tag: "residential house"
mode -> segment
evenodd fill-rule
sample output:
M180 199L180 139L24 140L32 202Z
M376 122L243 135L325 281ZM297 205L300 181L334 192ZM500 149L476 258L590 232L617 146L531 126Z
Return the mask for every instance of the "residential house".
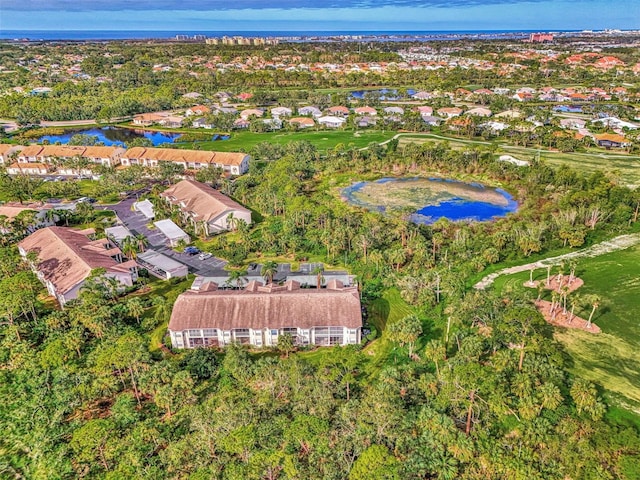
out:
M638 125L633 123L622 120L616 117L605 117L593 120L592 119L591 123L598 123L611 128L619 129L626 128L630 130L634 130L638 129Z
M37 162L22 163L20 162L14 162L8 168L7 166L6 172L10 175L46 175L54 170L51 165L49 165Z
M70 300L77 298L82 287L95 269L104 269L102 276L115 279L121 287L132 286L137 277L137 267L134 261L122 262L121 251L107 239L92 240L88 237L93 231L79 231L64 227L47 227L36 231L20 242L18 246L21 255L26 258L35 253L35 259L32 263L32 267L51 295L55 297L62 306Z
M241 119L248 120L253 117L261 118L264 114L265 113L261 110L253 108L254 109L246 109L241 111L240 114Z
M329 116L340 117L346 117L348 116L350 112L348 108L344 106L333 106L327 109Z
M249 120L241 118L237 118L234 122L233 128L238 129L247 129L251 126Z
M419 100L427 100L433 98L434 96L432 93L424 91L420 91L412 95L412 98Z
M126 166L135 165L142 165L148 167L156 167L161 162L170 162L182 165L185 169L192 170L197 170L203 168L216 167L234 175L240 175L246 172L248 169L250 159L249 155L243 153L229 152L218 152L195 150L160 148L133 147L125 152L121 158L122 165Z
M514 110L509 110L498 113L493 117L495 118L520 118L522 115L522 113L518 111Z
M211 109L207 106L203 105L197 105L186 110L185 115L188 116L199 116L206 115L210 113L211 113Z
M562 128L573 129L580 129L585 128L586 120L579 118L573 118L564 118L560 119L560 125Z
M319 124L329 128L340 128L346 123L346 119L342 117L333 116L327 115L329 116L323 116L317 119Z
M354 113L358 116L375 116L377 115L377 111L373 108L368 106L364 106L362 107L358 107L354 109Z
M488 129L490 133L497 134L510 127L507 123L496 121L490 121L479 125L479 129L480 128Z
M484 117L488 117L492 115L492 111L490 109L483 107L477 107L471 109L464 113L467 115L477 116Z
M233 200L206 184L191 180L182 180L159 195L169 203L178 207L182 215L183 220L193 225L197 232L202 228L205 235L221 232L235 228L235 221L242 220L247 224L251 224L251 212Z
M388 106L390 107L385 107L383 111L387 115L404 115L404 109L400 107L396 106Z
M437 112L440 117L444 117L448 119L451 118L461 115L463 111L461 108L455 107L443 107L445 108L440 108Z
M281 119L278 117L273 117L275 118L270 118L262 119L262 122L266 125L268 130L272 131L281 129L283 124Z
M184 118L185 117L171 115L161 118L157 123L168 128L181 128L183 124Z
M368 116L363 116L357 118L354 123L355 123L357 127L364 128L375 126L377 122L376 118Z
M208 121L203 117L193 120L192 124L192 128L197 128L212 129L216 126L214 124Z
M271 113L272 117L277 118L284 117L288 117L292 115L292 109L287 107L280 106L271 109Z
M265 285L258 281L252 281L242 290L220 290L215 283L208 283L199 291L189 291L180 295L175 302L168 328L173 348L188 348L224 346L233 342L260 347L277 345L279 335L290 334L297 345L337 345L358 344L361 340L362 314L358 289L354 286L346 287L339 281L333 280L328 283L326 288L300 288L299 282L289 281L282 286L273 284Z
M430 115L422 115L421 117L424 122L431 126L438 126L443 122L443 118L437 117Z
M433 114L433 108L429 106L420 106L418 107L417 108L418 113L419 112L421 116L432 116Z
M10 163L14 157L17 158L18 153L26 147L20 145L6 144L0 144L0 164L4 165Z
M56 165L60 162L67 162L73 159L85 160L91 163L98 164L109 167L118 166L120 162L121 155L125 152L124 148L116 146L89 146L47 145L43 146L39 145L31 145L22 149L18 154L18 163L36 163L52 165ZM90 170L71 167L64 168L59 166L59 173L72 175L79 174L91 174Z
M299 129L301 129L310 128L315 126L315 122L313 118L305 117L294 117L296 118L292 118L289 122L290 124L295 126Z
M604 133L606 134L594 135L594 138L598 146L608 148L622 148L627 147L631 142L623 136L618 134L614 134Z
M144 113L146 114L141 114L133 116L133 124L140 126L150 126L154 124L159 122L169 114L157 113Z
M37 203L23 204L10 202L8 203L0 204L0 218L5 218L7 222L11 222L21 213L25 211L35 212L35 220L31 226L34 230L46 226L50 226L54 224L54 222L48 219L47 212L52 208L49 204ZM0 226L0 233L4 234L8 233L13 229L8 224L4 226Z
M300 115L307 116L311 116L314 118L318 118L322 116L322 113L320 109L314 106L306 106L298 109L298 114Z

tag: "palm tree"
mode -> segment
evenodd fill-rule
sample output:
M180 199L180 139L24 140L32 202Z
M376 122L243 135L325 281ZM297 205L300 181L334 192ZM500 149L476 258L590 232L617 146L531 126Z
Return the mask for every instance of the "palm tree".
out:
M318 265L320 266L315 267L313 271L311 273L315 275L316 275L316 285L317 289L320 289L325 279L323 275L324 270L324 266L322 265Z
M246 270L231 270L228 278L225 283L228 285L234 285L236 289L241 289L244 284L247 280L246 278L247 272Z
M45 211L45 220L50 223L55 224L56 221L58 217L55 210L54 209L50 209Z
M148 245L148 241L145 235L141 234L136 234L134 238L137 242L138 248L138 252L144 252L147 245Z
M134 260L137 256L137 244L133 237L129 236L124 239L122 246L122 253L130 260Z
M269 283L273 283L273 276L277 273L278 267L277 262L273 261L267 261L263 264L261 272L264 279Z
M587 304L592 306L592 310L589 316L586 327L591 328L592 319L594 314L596 310L600 305L601 301L600 297L594 294L589 295L585 296L585 300Z
M140 317L144 312L145 309L143 304L139 297L130 297L125 304L126 308L127 314L135 318L138 324L140 323Z

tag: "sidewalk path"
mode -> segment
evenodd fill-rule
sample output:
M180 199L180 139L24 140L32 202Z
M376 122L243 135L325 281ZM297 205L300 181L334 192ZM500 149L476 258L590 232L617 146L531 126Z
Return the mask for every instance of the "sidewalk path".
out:
M568 260L586 257L594 257L609 253L614 251L626 249L640 243L640 234L629 234L616 237L584 249L558 256L544 259L536 262L532 262L527 264L503 269L484 277L481 281L474 285L474 289L483 290L492 285L496 278L502 275L508 275L528 271L532 268L538 269L545 268L550 265L558 265Z

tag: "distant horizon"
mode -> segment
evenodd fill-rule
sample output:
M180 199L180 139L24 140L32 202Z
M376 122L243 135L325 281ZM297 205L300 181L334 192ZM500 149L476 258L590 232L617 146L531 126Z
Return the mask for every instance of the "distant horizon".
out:
M0 31L0 39L4 40L19 39L25 38L30 40L34 39L51 41L62 40L124 40L147 39L171 39L177 35L184 35L188 36L203 35L209 38L228 36L266 37L324 37L347 36L398 36L417 37L472 36L476 35L489 36L523 36L533 33L546 33L567 34L578 33L588 31L599 32L612 29L595 30L575 29L570 30L546 29L513 29L443 30L319 30L315 31L303 30L279 30L275 31L259 30L245 30L239 29L231 30L175 29L162 30L142 29L117 29L103 30L71 29L62 31L58 29L16 29ZM613 29L622 32L630 32L635 30Z

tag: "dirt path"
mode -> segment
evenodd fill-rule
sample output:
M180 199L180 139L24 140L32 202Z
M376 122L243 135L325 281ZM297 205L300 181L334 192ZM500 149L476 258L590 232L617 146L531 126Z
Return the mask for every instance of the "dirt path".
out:
M496 278L502 275L508 275L528 271L532 268L545 268L550 265L558 265L567 260L588 257L594 257L609 253L614 251L626 249L640 243L640 234L628 234L619 236L584 249L558 256L544 259L536 262L532 262L527 264L503 269L484 277L481 281L474 285L474 289L483 290L492 285Z

